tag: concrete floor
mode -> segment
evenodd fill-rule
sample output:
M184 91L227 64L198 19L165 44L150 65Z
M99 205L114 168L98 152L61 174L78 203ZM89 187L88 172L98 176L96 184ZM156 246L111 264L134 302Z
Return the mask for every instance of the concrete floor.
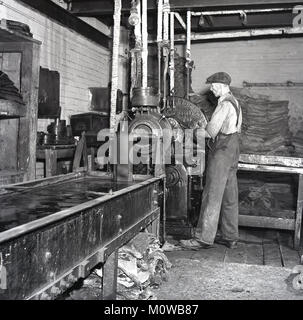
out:
M303 291L295 291L292 287L292 280L294 276L288 268L259 265L252 265L237 263L230 263L214 261L210 261L196 254L193 257L189 251L178 251L180 252L166 255L174 265L169 274L169 280L161 285L158 290L153 291L158 300L303 300Z
M303 290L297 291L293 289L292 280L295 276L292 272L292 268L300 263L300 253L292 248L292 233L261 229L241 228L240 233L240 241L237 249L232 250L217 244L211 249L202 249L197 251L185 250L165 252L173 266L169 274L169 281L163 283L159 289L154 291L157 299L170 300L303 300ZM169 242L177 243L172 237Z

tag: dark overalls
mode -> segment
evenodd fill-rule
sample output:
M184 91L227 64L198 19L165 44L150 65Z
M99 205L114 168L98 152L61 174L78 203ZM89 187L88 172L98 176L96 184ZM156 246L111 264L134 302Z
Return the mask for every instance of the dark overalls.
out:
M235 133L227 135L219 133L215 139L214 143L211 148L208 157L208 166L206 172L206 184L203 192L201 210L195 234L196 238L207 244L213 244L218 229L222 238L233 241L238 239L238 194L237 171L239 156L239 133ZM237 112L238 122L240 109L232 103Z

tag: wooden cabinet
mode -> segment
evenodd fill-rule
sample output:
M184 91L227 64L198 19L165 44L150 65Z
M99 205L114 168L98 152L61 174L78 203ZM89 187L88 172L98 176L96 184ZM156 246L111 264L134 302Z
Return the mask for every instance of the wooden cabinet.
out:
M20 91L23 97L24 105L0 98L0 186L6 184L35 179L36 151L37 124L38 102L39 71L40 65L40 42L34 39L10 30L6 27L6 22L4 19L0 21L0 70L6 73Z

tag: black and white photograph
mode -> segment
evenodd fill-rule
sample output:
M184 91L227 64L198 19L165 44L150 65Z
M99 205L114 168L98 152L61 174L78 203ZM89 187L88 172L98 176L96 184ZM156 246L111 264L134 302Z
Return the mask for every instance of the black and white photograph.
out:
M70 301L98 301L100 317L137 317L167 315L203 316L202 301L303 301L303 245L302 222L303 198L303 1L290 0L4 0L0 2L0 300L51 300L66 304Z

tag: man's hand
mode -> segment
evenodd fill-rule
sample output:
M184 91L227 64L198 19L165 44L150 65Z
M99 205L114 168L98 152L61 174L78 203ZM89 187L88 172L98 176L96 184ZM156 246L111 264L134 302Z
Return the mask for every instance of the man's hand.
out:
M202 138L211 138L211 137L205 128L195 128L194 131L194 137L195 139Z

